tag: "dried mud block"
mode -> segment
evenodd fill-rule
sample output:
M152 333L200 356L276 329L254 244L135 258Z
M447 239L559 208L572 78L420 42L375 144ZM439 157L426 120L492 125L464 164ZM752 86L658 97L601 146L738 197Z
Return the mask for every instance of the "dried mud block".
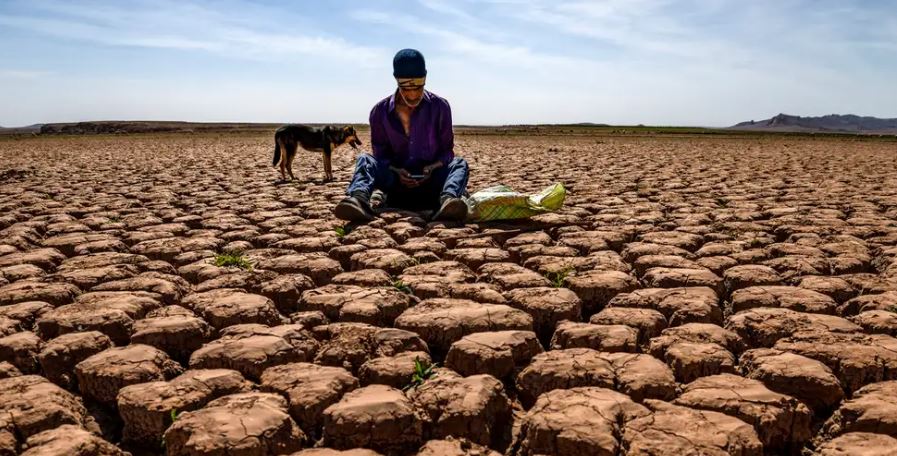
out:
M311 448L290 454L289 456L382 456L381 454L372 450L364 449L352 449L343 451L327 448Z
M894 311L897 307L897 291L878 294L863 295L849 300L838 308L838 315L845 316L855 315L862 312L873 310L879 310Z
M180 277L175 275L152 272L145 272L137 276L130 278L105 282L92 288L91 291L143 291L158 294L161 298L162 302L166 304L175 304L186 294L190 286L188 282Z
M19 303L0 307L0 317L16 321L18 325L24 330L32 330L35 326L36 321L48 312L54 308L48 303L40 301L26 301Z
M486 331L513 330L533 331L533 319L529 314L505 305L483 304L467 300L437 298L424 301L402 313L395 321L396 328L414 332L420 335L430 348L437 352L445 353L454 342L469 334Z
M552 350L572 348L589 348L600 351L609 352L636 352L638 348L638 330L632 327L624 325L600 325L567 321L563 321L558 324L551 340L550 346Z
M545 277L525 267L509 262L498 262L494 263L487 263L481 266L476 270L480 281L494 284L504 290L510 290L518 288L531 287L546 287L551 285L550 281Z
M419 351L408 351L389 356L383 356L370 359L360 366L358 377L362 385L381 384L401 389L410 384L412 377L415 372L415 362L418 361L422 363L431 364L432 360L427 352Z
M684 338L673 337L651 347L652 353L665 361L673 371L677 380L684 383L691 382L701 377L726 373L735 373L736 359L732 353L722 346L713 342L694 342ZM662 336L653 340L663 339Z
M564 288L542 287L512 289L505 294L510 306L527 312L533 319L534 330L541 340L546 341L550 340L558 323L565 320L574 321L579 321L582 311L582 306L579 297L571 290Z
M286 397L289 404L289 413L299 426L310 436L318 436L323 423L322 413L326 408L340 400L346 393L359 387L359 382L350 372L338 367L321 366L309 363L292 363L269 368L262 374L260 383L263 391L278 393Z
M640 400L646 397L671 398L675 392L675 381L672 371L660 361L648 355L624 353L604 353L589 349L576 348L570 349L549 351L535 356L530 364L519 373L515 383L520 398L524 405L530 405L542 394L553 389L566 389L583 386L594 386L618 389L628 394L636 400Z
M871 432L888 435L897 439L897 381L886 381L867 385L854 392L852 398L843 402L830 418L825 422L820 432L819 438L832 438L845 433L858 432Z
M762 456L763 446L755 431L751 425L737 418L713 411L697 410L654 400L646 400L645 405L653 412L649 415L635 419L625 423L622 434L622 447L631 455L692 454L709 454L751 456Z
M400 275L404 269L415 265L416 263L410 256L396 249L371 249L353 254L350 258L351 270L374 269L381 269L394 276Z
M897 336L897 312L886 310L869 310L861 313L853 317L849 317L851 321L861 326L865 332L876 334L884 334L892 336Z
M435 440L431 440L424 444L414 456L501 456L501 454L486 447L473 443L466 439L460 439L449 437L445 439Z
M779 286L758 286L745 288L735 291L731 297L731 312L736 313L741 311L759 307L782 308L803 312L825 314L834 314L838 304L830 297L814 291L797 287Z
M489 446L493 445L500 446L510 419L511 413L510 405L501 382L490 375L477 375L462 377L447 369L437 369L435 376L407 392L409 399L423 411L424 434L432 438L444 438L449 436L467 439L477 444Z
M162 306L155 294L140 292L93 292L81 295L75 303L62 306L47 312L37 320L36 325L41 338L49 339L70 333L84 331L98 331L106 335L116 344L125 345L129 342L134 320L142 318L149 312Z
M15 282L0 286L0 306L4 306L23 302L34 301L39 301L46 302L54 306L60 306L66 304L71 303L81 291L77 286L71 284L60 282L42 282L31 279Z
M217 251L225 242L220 239L209 237L164 237L157 239L151 239L139 242L131 246L130 251L135 254L142 255L154 260L172 261L177 255L192 251L210 250Z
M284 274L260 284L257 292L273 301L277 309L283 314L289 314L297 310L297 304L303 292L310 289L314 288L315 285L311 278L303 274Z
M640 308L608 307L591 317L589 322L593 324L604 325L626 325L637 329L639 333L639 344L644 344L651 338L660 335L661 331L667 327L667 322L664 316L659 312L652 309Z
M768 286L783 285L783 281L780 275L773 269L767 266L759 265L739 265L727 269L723 275L724 285L726 292L730 294L737 290L753 286Z
M827 366L816 360L792 353L773 349L756 349L747 351L741 355L739 369L745 377L762 381L769 388L780 393L792 396L804 402L820 416L839 404L844 395L843 391L837 378Z
M62 387L71 390L77 390L77 381L74 371L75 366L82 361L113 346L112 341L105 335L97 331L89 331L66 334L51 340L46 343L38 356L42 371L49 380Z
M840 305L857 296L858 292L850 283L843 279L838 277L820 276L806 276L801 278L798 287L814 291L829 296Z
M799 312L781 308L756 308L737 313L729 318L726 328L739 334L751 348L774 346L777 341L798 332L812 330L836 333L847 333L862 332L862 328L846 319L834 316Z
M331 283L338 285L352 285L364 287L374 287L389 286L393 283L389 273L381 269L362 269L360 270L341 273L335 276Z
M106 404L115 404L117 394L121 388L130 385L152 381L160 381L169 379L181 373L183 369L163 352L153 347L142 345L130 345L125 347L118 347L110 348L89 357L79 363L75 367L75 373L82 396Z
M622 394L608 389L596 387L578 387L569 389L558 389L542 394L523 418L518 443L511 454L522 456L532 456L544 454L616 455L622 450L620 439L623 425L629 421L649 415L649 410Z
M38 433L69 424L81 427L95 427L80 399L42 377L34 375L26 375L0 380L0 412L18 439L26 439Z
M180 361L187 361L192 353L212 338L214 331L205 321L195 316L173 315L142 319L135 322L132 327L131 343L153 346L165 352L174 359Z
M688 323L707 323L722 324L723 319L722 310L719 305L719 298L714 290L708 287L686 287L684 288L652 288L636 290L629 293L619 294L609 301L608 307L647 308L657 310L666 318L670 326L677 326Z
M681 326L668 328L662 331L660 336L651 339L648 345L647 352L658 358L662 358L669 347L679 342L710 343L716 344L735 354L739 354L745 350L745 345L741 337L736 333L713 324L699 323L689 323Z
M318 351L319 343L313 336L300 325L285 325L270 327L254 324L232 326L223 331L220 338L204 345L191 355L188 366L193 369L234 369L253 381L258 380L265 369L278 365L296 362L310 362Z
M897 439L887 435L875 433L857 432L852 432L840 436L818 446L814 454L820 456L891 456L894 452L894 448L897 448Z
M707 287L712 289L720 295L724 290L723 283L723 279L708 269L704 268L673 268L656 267L648 269L642 277L642 281L647 287L658 288L701 287Z
M23 375L15 366L8 362L4 361L0 361L0 379L4 379L8 378L17 377Z
M154 445L158 443L168 426L172 424L171 413L180 413L199 409L209 402L219 397L249 391L253 385L244 379L242 375L233 370L219 369L202 370L202 369L188 371L170 381L159 381L136 384L123 387L117 397L118 412L124 423L123 440Z
M337 449L366 448L372 449L388 455L413 451L421 444L423 433L423 418L415 406L400 390L383 385L371 385L347 393L339 402L328 407L324 412L323 444Z
M540 255L530 257L523 262L523 266L545 276L552 276L593 271L616 271L629 273L633 270L630 265L624 261L620 255L613 251L604 250L591 253L586 256L562 256Z
M247 293L239 289L221 289L188 295L180 303L193 311L214 328L219 330L233 325L254 323L271 326L279 325L285 322L285 318L280 315L273 302L265 296Z
M330 321L353 322L366 323L379 326L391 326L395 319L403 312L417 302L416 298L393 287L385 287L369 288L353 285L339 285L332 284L303 292L297 308L301 311L321 311Z
M18 252L0 256L0 267L13 266L23 264L31 264L46 270L53 270L66 259L66 255L54 248L41 248L23 252Z
M32 436L25 443L26 450L20 454L23 456L130 456L129 452L124 452L113 444L90 432L76 425L66 424L54 429L48 430Z
M421 351L428 352L428 345L415 332L392 328L380 328L360 323L337 323L313 328L315 336L321 341L321 347L314 361L318 364L341 367L356 374L364 363L372 359L385 356L393 356L403 352L414 351Z
M17 369L26 374L33 374L39 372L39 367L38 355L42 349L43 341L36 335L29 331L23 331L0 338L0 360L12 363Z
M629 293L639 288L638 282L634 276L620 271L603 271L599 270L576 274L565 278L565 285L575 293L582 302L582 310L583 316L588 317L603 309L614 297L622 293Z
M634 400L640 402L646 398L650 398L667 400L673 398L676 392L676 384L674 374L662 361L647 354L619 353L602 353L603 357L611 362L614 370L616 389L626 394Z
M620 254L625 261L632 263L642 256L655 255L668 255L688 258L691 254L689 251L676 246L643 242L633 242L626 245ZM695 253L699 256L707 256L709 253L702 254L703 247ZM717 254L726 254L724 253L714 253Z
M258 261L256 265L259 269L270 270L281 273L292 274L303 274L309 277L319 286L329 284L332 278L343 271L339 262L319 253L307 253L303 254L294 254L286 255L265 259Z
M772 391L759 381L730 374L721 374L698 379L684 386L683 393L672 403L696 409L715 411L739 418L748 423L753 425L766 450L798 450L811 436L810 424L811 414L809 408L795 398Z
M849 334L815 331L806 331L796 333L790 337L778 341L773 348L799 354L820 361L830 368L840 381L845 393L850 394L866 384L897 379L897 339L884 335Z
M633 263L633 268L636 274L641 277L650 269L655 267L685 269L704 269L696 262L679 255L644 255L638 257Z
M284 454L300 450L304 445L306 437L287 412L287 401L277 394L252 392L226 396L213 400L203 408L196 411L182 413L163 435L168 456L185 456L239 454L258 456Z
M527 365L532 357L544 351L534 333L527 331L497 331L493 332L481 332L468 335L453 343L448 351L445 362L446 367L454 370L464 376L469 376L479 374L487 374L500 379L510 378L518 371Z

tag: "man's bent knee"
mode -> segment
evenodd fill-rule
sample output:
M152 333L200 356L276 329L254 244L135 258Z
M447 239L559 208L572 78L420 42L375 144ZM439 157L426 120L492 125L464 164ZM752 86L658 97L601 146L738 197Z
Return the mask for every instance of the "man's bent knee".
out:
M371 154L363 153L357 157L356 166L376 166L377 162L375 158Z
M450 169L451 168L462 168L468 171L469 167L469 166L467 162L464 158L458 157L454 157L449 164Z

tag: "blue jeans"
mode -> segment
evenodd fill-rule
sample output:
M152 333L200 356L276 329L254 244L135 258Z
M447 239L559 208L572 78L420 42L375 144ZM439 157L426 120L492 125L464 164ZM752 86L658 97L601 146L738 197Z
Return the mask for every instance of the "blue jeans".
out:
M387 196L387 204L392 207L416 210L422 210L438 208L440 203L439 199L443 193L453 197L460 197L466 190L469 174L469 168L467 162L463 158L457 157L445 166L434 171L426 182L416 188L409 188L402 185L396 173L390 170L388 164L378 161L371 155L365 153L360 155L357 159L355 172L346 193L350 195L356 192L362 192L370 196L375 189L383 191Z

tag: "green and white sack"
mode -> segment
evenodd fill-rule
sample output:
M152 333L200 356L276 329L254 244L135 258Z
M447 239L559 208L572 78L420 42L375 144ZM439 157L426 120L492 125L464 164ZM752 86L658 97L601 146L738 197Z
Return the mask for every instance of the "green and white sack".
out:
M555 183L537 193L529 195L517 192L505 185L499 185L487 188L476 192L465 199L469 209L467 220L473 222L518 219L530 217L539 214L558 210L562 207L567 192L561 183Z

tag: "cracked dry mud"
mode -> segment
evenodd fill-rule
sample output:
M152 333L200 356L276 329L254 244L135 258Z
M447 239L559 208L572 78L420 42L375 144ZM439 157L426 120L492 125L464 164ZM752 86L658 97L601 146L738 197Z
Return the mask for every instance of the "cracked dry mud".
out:
M343 225L331 212L346 187L354 158L347 149L335 153L336 182L322 183L319 156L300 152L295 167L299 181L277 183L267 134L47 137L0 140L0 338L0 455L466 455L897 455L897 148L893 141L782 136L698 137L683 136L497 135L458 130L457 149L471 163L471 190L502 183L527 192L561 181L569 188L565 208L524 221L459 225L428 222L417 213L387 212L367 226ZM439 363L434 376L409 389L416 362ZM215 260L224 252L238 252L249 267L225 266Z

